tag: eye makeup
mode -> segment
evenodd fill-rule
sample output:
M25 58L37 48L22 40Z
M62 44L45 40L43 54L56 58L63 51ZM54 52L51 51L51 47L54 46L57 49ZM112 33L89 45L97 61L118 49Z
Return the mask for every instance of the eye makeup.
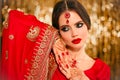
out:
M62 25L61 27L60 25L60 30L63 30L61 31L66 32L70 30L70 25ZM84 22L83 21L79 21L77 22L73 25L77 28L81 28L84 24Z
M64 31L62 32L67 32L70 28L68 25L64 25L60 27L60 30Z
M84 24L84 22L80 21L76 23L75 22L75 26L78 28L81 28Z

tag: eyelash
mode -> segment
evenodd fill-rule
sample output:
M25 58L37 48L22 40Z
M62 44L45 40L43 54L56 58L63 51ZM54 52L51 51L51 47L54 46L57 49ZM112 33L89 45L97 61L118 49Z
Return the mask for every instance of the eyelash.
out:
M81 28L83 25L83 23L77 23L76 26L77 28Z
M66 32L70 29L69 28L68 26L64 26L61 30L64 32Z
M69 26L65 26L61 29L63 32L67 32L69 30ZM83 25L83 23L77 23L76 26L76 28L81 28Z

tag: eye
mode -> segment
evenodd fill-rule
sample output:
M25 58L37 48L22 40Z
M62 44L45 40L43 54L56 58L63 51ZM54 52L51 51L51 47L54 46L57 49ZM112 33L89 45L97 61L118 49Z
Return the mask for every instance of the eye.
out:
M60 29L64 32L66 32L70 29L69 28L68 26L64 26Z
M77 29L78 28L81 28L83 25L84 24L80 22L76 24Z

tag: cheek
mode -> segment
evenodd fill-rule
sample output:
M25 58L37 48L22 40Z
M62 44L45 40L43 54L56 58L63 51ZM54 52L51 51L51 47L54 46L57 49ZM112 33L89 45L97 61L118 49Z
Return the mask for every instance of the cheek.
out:
M88 37L88 30L84 30L79 34L81 34L81 38L85 41Z
M65 42L65 43L69 41L70 39L69 35L66 33L60 32L61 37Z

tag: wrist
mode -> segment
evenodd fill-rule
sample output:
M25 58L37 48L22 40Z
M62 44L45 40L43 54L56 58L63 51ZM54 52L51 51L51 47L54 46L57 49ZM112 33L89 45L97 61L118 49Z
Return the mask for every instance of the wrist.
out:
M75 70L74 75L70 75L72 76L68 79L71 80L89 80L89 78L83 73L85 72L76 72ZM76 73L76 74L75 75L75 73Z
M77 77L72 77L68 80L81 80L81 77L79 76L75 76Z

